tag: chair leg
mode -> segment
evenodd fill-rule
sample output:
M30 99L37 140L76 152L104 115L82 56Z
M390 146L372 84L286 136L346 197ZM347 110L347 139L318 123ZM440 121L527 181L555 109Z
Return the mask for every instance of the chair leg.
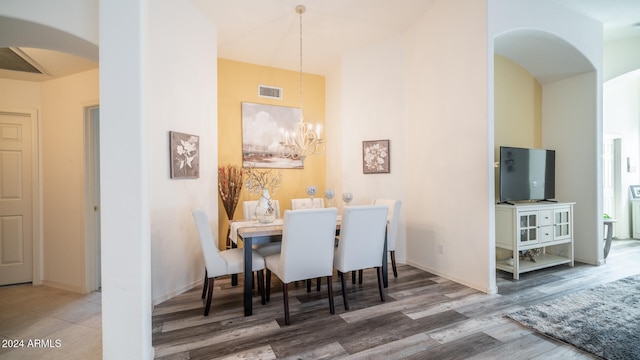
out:
M343 302L345 309L345 310L349 310L346 293L346 283L344 277L344 273L340 272L339 272L341 283L343 298Z
M356 271L352 271L352 284L356 284Z
M265 292L264 275L264 270L258 270L257 273L258 291L260 292L261 296L261 300L262 306L266 304Z
M391 258L393 271L394 277L396 277L397 279L398 276L396 264L395 255L395 251L390 251Z
M271 270L269 269L267 269L266 274L266 288L265 293L266 291L266 302L269 302L270 300L271 281Z
M204 312L204 316L208 316L211 304L212 298L212 294L214 286L214 279L213 277L208 279L208 286L207 299L205 308Z
M358 271L359 281L358 279L360 285L361 283L362 285L363 279L363 269L361 269Z
M328 292L329 300L330 312L331 314L335 314L335 309L333 296L332 283L332 276L330 275L331 276L327 276ZM320 280L320 278L318 278L318 283Z
M306 282L307 289L307 293L310 293L311 289L311 279L307 279Z
M378 286L379 288L381 302L385 302L385 299L383 291L383 282L382 275L383 277L382 267L377 267Z
M208 275L206 267L205 269L204 282L203 286L202 297L203 300L205 298L206 290L207 292L208 280Z
M317 280L317 291L320 291L321 287L321 277L318 277Z
M289 325L290 323L289 309L288 298L288 283L284 283L283 286L283 299L285 315L285 325Z

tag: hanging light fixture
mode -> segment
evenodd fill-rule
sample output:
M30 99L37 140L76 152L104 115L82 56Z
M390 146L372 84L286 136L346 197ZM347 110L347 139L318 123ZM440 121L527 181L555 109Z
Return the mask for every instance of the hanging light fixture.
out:
M302 45L302 15L306 9L304 5L297 5L295 11L299 14L300 34L299 38L300 46L299 94L301 114L299 122L295 124L292 134L281 129L282 139L280 142L280 152L283 157L287 158L304 160L308 155L322 156L325 152L325 146L321 137L321 124L315 126L304 121L303 110L303 81L302 62L303 58Z

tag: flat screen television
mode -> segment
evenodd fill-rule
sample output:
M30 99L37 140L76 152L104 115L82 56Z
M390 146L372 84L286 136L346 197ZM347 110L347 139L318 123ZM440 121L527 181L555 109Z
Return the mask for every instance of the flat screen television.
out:
M555 198L555 150L510 147L500 146L500 175L499 182L500 202L543 200L549 200Z

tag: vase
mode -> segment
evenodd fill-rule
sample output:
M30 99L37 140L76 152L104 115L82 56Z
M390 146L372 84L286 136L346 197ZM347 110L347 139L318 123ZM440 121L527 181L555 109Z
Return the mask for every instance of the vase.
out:
M277 215L270 196L268 189L264 188L266 189L262 189L262 193L259 200L255 211L256 219L261 223L271 223L275 221Z

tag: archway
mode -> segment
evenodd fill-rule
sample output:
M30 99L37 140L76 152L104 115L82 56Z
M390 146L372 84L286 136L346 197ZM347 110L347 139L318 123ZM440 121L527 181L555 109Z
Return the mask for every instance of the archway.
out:
M515 62L531 74L540 85L540 105L536 111L540 111L542 147L556 149L556 199L578 203L574 216L574 251L576 260L596 265L601 264L603 259L602 242L602 158L598 155L602 153L602 132L599 75L591 61L574 46L562 38L546 31L531 28L508 31L495 37L494 52Z
M78 224L74 230L81 228L85 220L83 216L71 204L74 200L83 198L82 188L67 185L77 183L72 175L56 174L45 167L57 168L50 160L60 160L69 149L69 142L55 134L56 127L64 128L65 136L72 136L78 128L67 128L68 124L56 123L60 118L69 118L68 114L62 113L57 109L52 110L51 102L39 97L49 88L48 93L55 92L44 82L30 87L41 93L34 100L16 104L12 103L1 103L5 107L22 108L27 107L37 110L39 126L36 127L39 132L37 139L41 150L34 160L41 165L37 167L44 170L34 180L42 190L36 193L34 213L42 217L35 216L31 227L39 231L34 231L34 261L33 284L44 283L49 285L77 292L87 292L94 289L87 288L85 279L78 280L73 276L87 276L85 255L77 249L83 249L86 241L83 231L65 232L70 227L60 223L60 218L66 218L68 222ZM97 63L98 59L98 46L84 39L53 27L7 16L0 16L0 47L25 47L50 50L82 57ZM69 166L73 171L67 173L84 175L84 161L78 161L74 158ZM95 92L88 101L96 106L98 101L97 70L94 71ZM65 181L59 182L69 176L65 191L73 191L75 195L70 198L68 194L55 190L65 186ZM20 82L7 82L2 85L12 91L11 87ZM82 131L74 140L74 144L82 144ZM72 261L68 261L73 254L77 254ZM79 121L78 125L81 129L83 122ZM74 281L64 281L72 277ZM57 116L50 116L53 111ZM79 112L78 117L84 116Z

